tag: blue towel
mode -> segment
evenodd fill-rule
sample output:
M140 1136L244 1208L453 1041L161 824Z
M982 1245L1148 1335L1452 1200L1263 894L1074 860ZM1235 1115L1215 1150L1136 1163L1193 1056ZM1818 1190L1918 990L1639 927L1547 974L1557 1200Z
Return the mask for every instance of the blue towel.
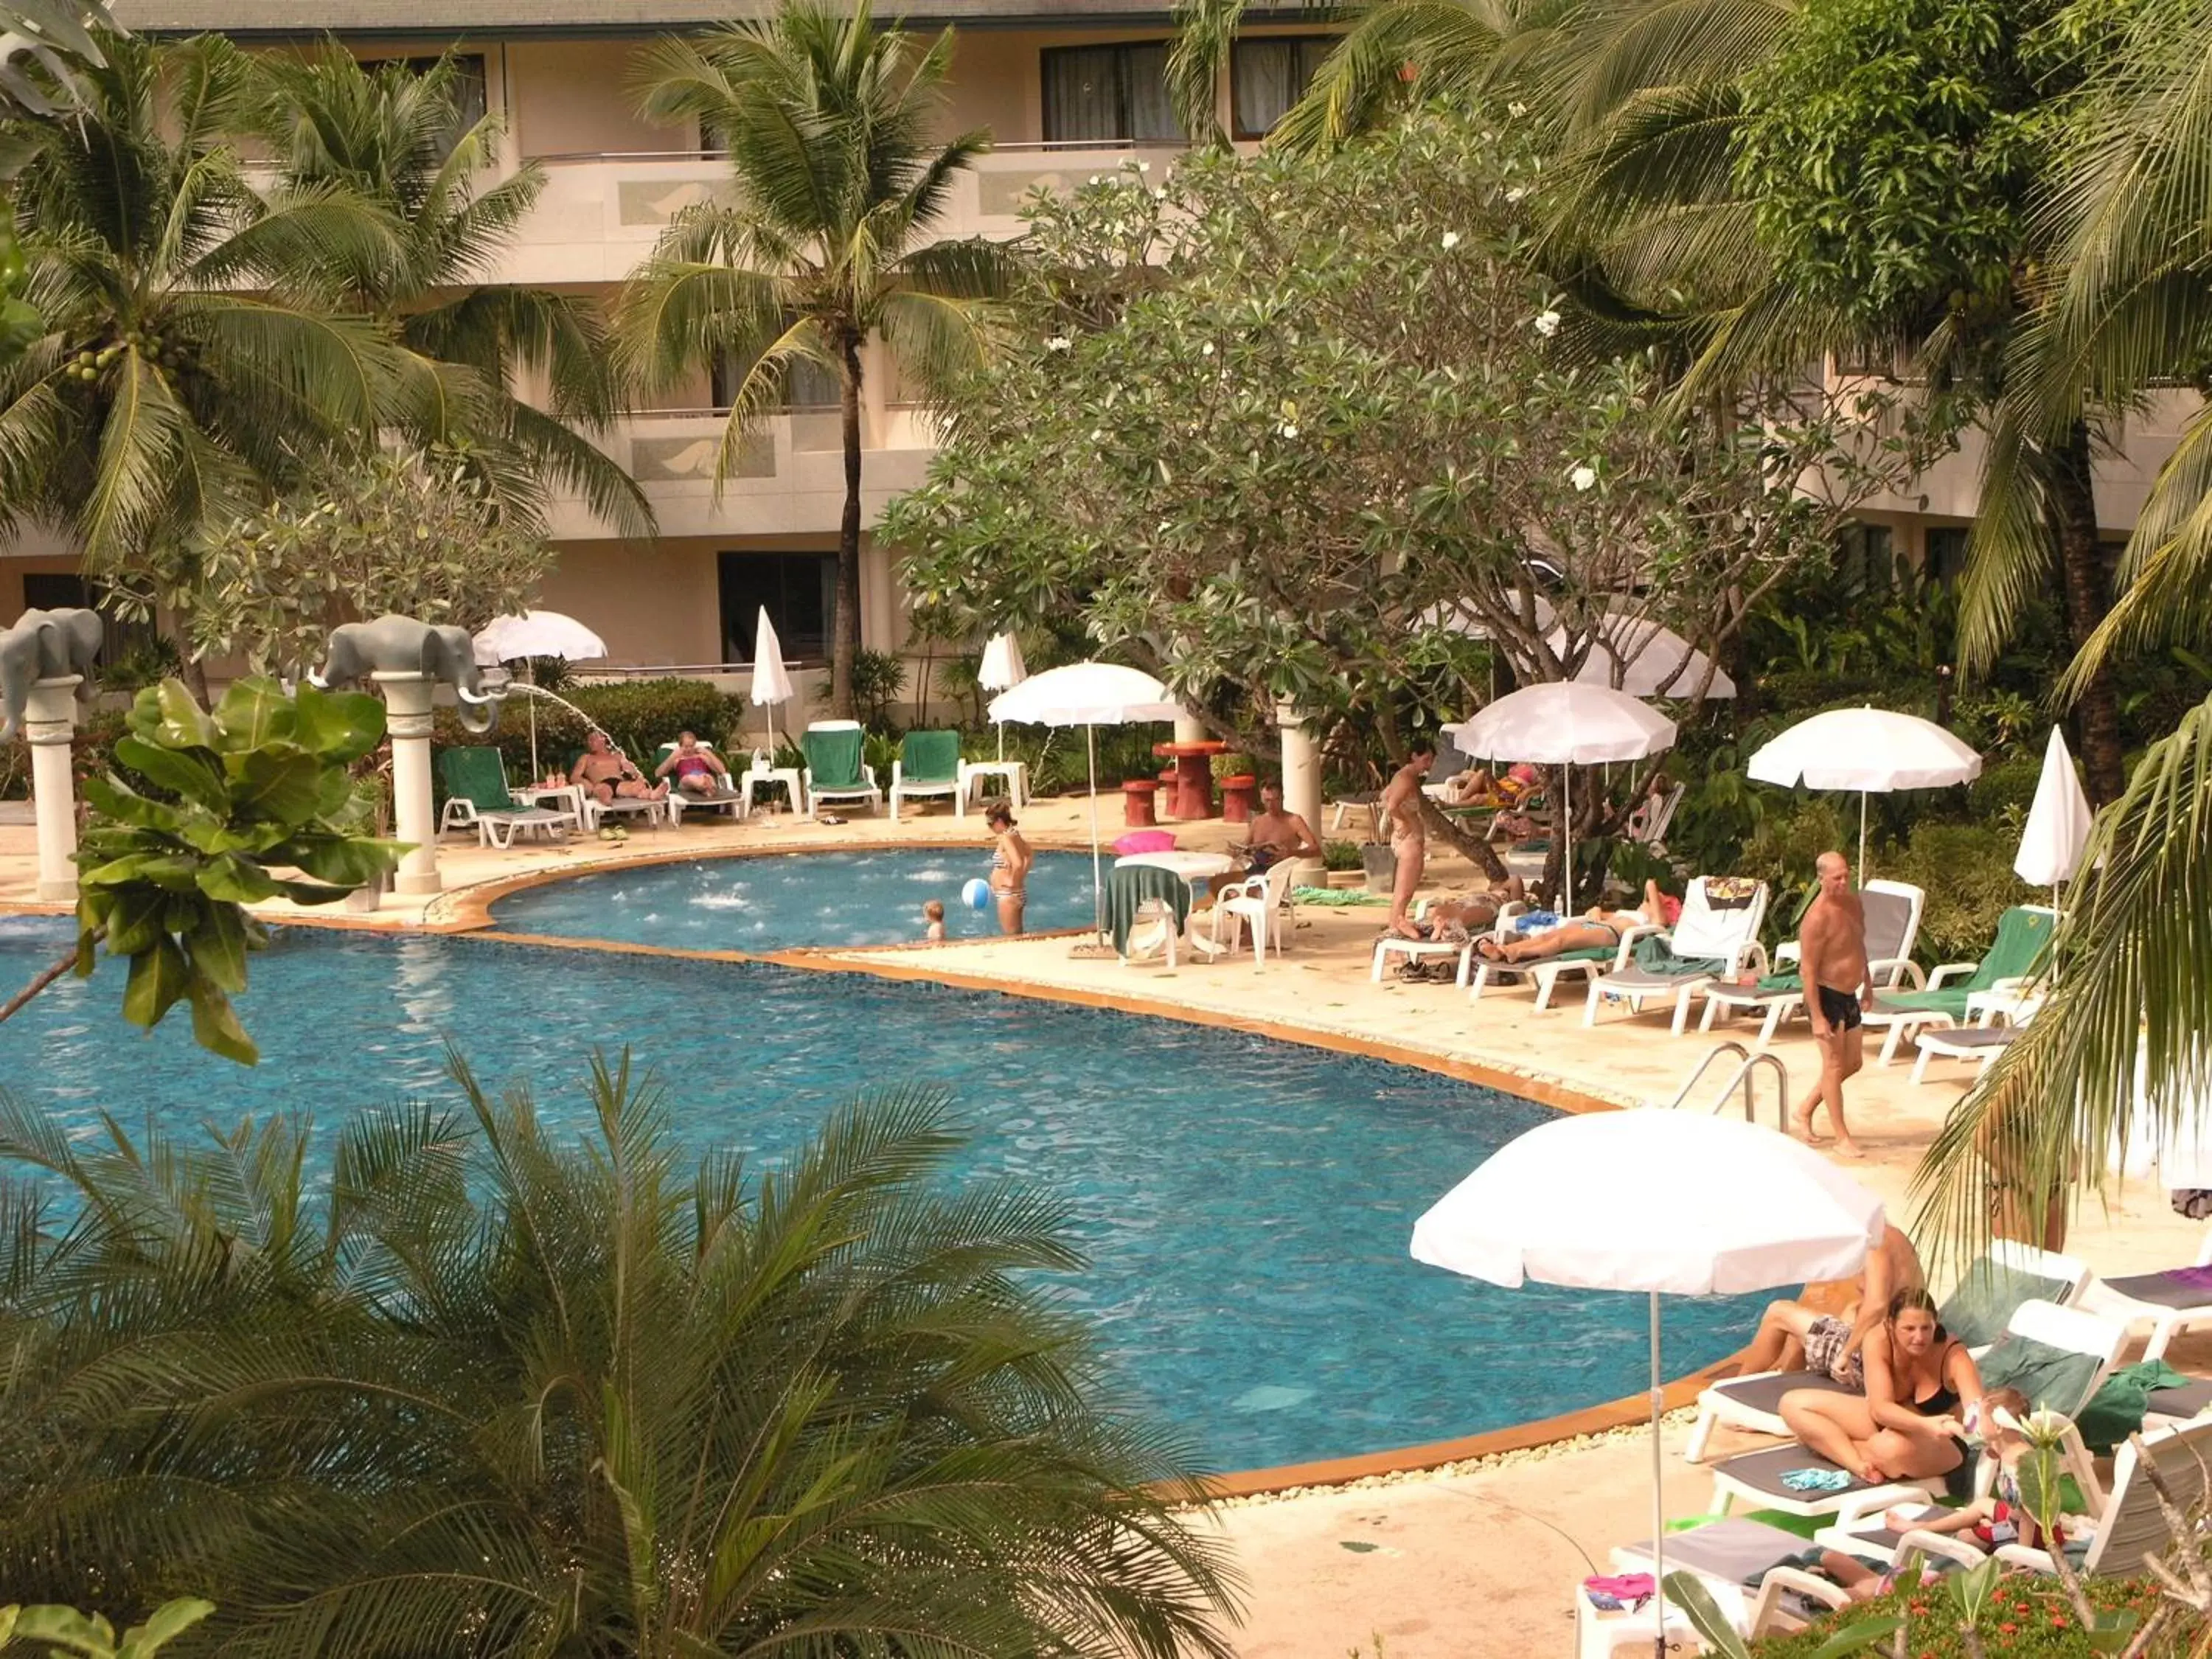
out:
M1785 1471L1780 1478L1785 1487L1796 1492L1842 1492L1852 1484L1852 1476L1844 1470L1807 1468Z
M1513 925L1517 932L1526 933L1557 927L1561 921L1558 914L1548 911L1538 910L1522 913L1513 918Z

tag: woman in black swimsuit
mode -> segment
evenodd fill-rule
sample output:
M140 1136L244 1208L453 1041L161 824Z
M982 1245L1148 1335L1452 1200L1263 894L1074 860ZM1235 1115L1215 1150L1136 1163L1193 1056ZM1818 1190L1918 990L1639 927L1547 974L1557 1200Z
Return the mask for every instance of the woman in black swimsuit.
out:
M1893 1296L1883 1323L1868 1334L1862 1352L1865 1394L1856 1395L1805 1390L1784 1395L1779 1412L1789 1428L1809 1449L1869 1483L1945 1476L1963 1463L1966 1452L1962 1417L1983 1394L1979 1373L1964 1345L1948 1336L1937 1322L1934 1302L1924 1289L1907 1288Z

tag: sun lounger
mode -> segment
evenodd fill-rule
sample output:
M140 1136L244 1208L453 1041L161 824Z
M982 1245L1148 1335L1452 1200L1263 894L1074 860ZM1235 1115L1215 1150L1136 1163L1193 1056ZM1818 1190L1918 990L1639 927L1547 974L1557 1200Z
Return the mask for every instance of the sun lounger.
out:
M2037 1409L2050 1408L2070 1418L2078 1413L2110 1373L2126 1342L2125 1327L2083 1311L2032 1299L2014 1310L2002 1334L1978 1361L1986 1390L2008 1386L2019 1389ZM1794 1443L1730 1457L1713 1464L1715 1512L1725 1511L1739 1496L1756 1505L1814 1517L1872 1514L1899 1502L1917 1501L1918 1492L1942 1493L1947 1484L1943 1478L1874 1485L1852 1478L1833 1490L1796 1491L1782 1479L1790 1470L1835 1468Z
M2192 1379L2185 1384L2173 1388L2153 1390L2146 1398L2144 1422L2147 1428L2172 1425L2177 1423L2191 1422L2212 1413L2212 1379Z
M956 817L964 817L965 794L959 732L948 731L909 731L902 740L901 755L893 763L890 799L890 818L896 822L903 799L947 795L953 800Z
M2164 1558L2174 1542L2169 1513L2193 1518L2202 1514L2207 1492L2208 1468L2212 1468L2212 1420L2149 1431L2121 1447L2115 1455L2112 1485L2080 1570L2084 1575L2139 1573L2146 1559ZM2000 1561L2043 1572L2057 1571L2046 1552L2008 1543L1994 1552ZM2145 1464L2155 1469L2166 1491L2162 1496L2145 1476Z
M1680 917L1672 929L1650 933L1635 943L1635 962L1591 981L1583 1024L1594 1025L1602 1000L1620 1000L1639 1012L1646 1001L1672 1000L1674 1008L1673 1031L1679 1036L1685 1029L1692 998L1712 981L1738 976L1753 963L1764 970L1767 959L1757 936L1769 896L1765 884L1741 878L1699 877L1689 884Z
M1879 1059L1881 1065L1892 1064L1903 1037L1925 1025L1955 1026L1971 1023L1970 1004L1975 997L2023 989L2030 985L2047 949L2056 921L2056 912L2045 906L2016 906L2003 913L1989 953L1978 963L1947 963L1932 971L1923 991L1879 994L1864 1019L1868 1028L1888 1030Z
M672 781L667 799L670 823L680 824L684 811L727 811L733 820L740 820L747 814L747 795L732 777L717 776L713 790L699 793L688 793ZM655 754L655 770L676 750L673 742L662 744ZM714 754L713 745L702 739L696 744L700 750Z
M1782 1633L1849 1604L1848 1595L1838 1586L1791 1565L1808 1549L1808 1540L1795 1532L1747 1517L1729 1517L1667 1535L1663 1564L1669 1577L1679 1571L1692 1575L1709 1593L1723 1618L1745 1638ZM1613 1547L1609 1560L1615 1573L1650 1572L1655 1564L1651 1541L1647 1540Z
M503 759L498 749L488 746L455 746L440 750L437 758L440 777L447 796L438 826L441 834L454 828L475 828L480 844L501 850L511 847L517 832L534 829L548 835L562 834L576 823L573 814L545 808L523 805L514 799L505 775Z
M1877 993L1923 984L1922 972L1911 957L1926 902L1924 890L1908 884L1876 880L1867 883L1859 894L1864 913L1870 980ZM1782 1023L1803 1009L1802 979L1794 968L1784 970L1784 961L1795 962L1796 949L1794 940L1778 951L1774 972L1749 985L1717 980L1705 987L1701 1030L1712 1030L1717 1020L1747 1012L1764 1015L1754 1049L1764 1049L1771 1042Z
M1571 977L1589 978L1624 969L1632 963L1635 942L1648 932L1657 931L1640 927L1625 928L1619 945L1613 947L1586 947L1518 964L1487 961L1477 953L1473 960L1469 987L1469 1000L1480 1000L1485 989L1510 977L1525 978L1535 986L1537 993L1533 1006L1540 1012L1549 1007L1559 980ZM1517 936L1501 927L1500 939Z
M2078 1260L2009 1240L1997 1239L1969 1268L1938 1310L1942 1326L1978 1355L1999 1337L2018 1309L2033 1299L2063 1306L2075 1305L2092 1278L2087 1264ZM1686 1462L1701 1462L1714 1428L1722 1425L1751 1432L1782 1436L1790 1432L1779 1414L1780 1396L1798 1389L1855 1393L1822 1373L1798 1370L1753 1373L1711 1385L1698 1396L1699 1413L1685 1450Z
M579 786L584 817L583 827L588 833L598 830L606 817L641 816L648 824L663 820L672 824L675 821L674 809L668 805L665 797L641 797L617 795L606 803L597 799L589 786ZM567 775L574 777L576 763L586 751L580 748L568 751Z
M1918 1032L1914 1038L1917 1054L1910 1081L1916 1085L1923 1083L1930 1059L1942 1058L1966 1061L1984 1071L2024 1030L2022 1024L1959 1026Z
M1477 939L1484 935L1473 934L1462 943L1437 939L1408 939L1386 933L1376 940L1370 963L1370 982L1382 982L1390 957L1396 956L1413 961L1455 957L1457 961L1456 984L1462 988L1468 985ZM1528 907L1522 901L1506 901L1500 906L1498 922L1486 936L1501 940L1513 936L1510 919L1525 912ZM1423 920L1430 906L1425 902L1415 920Z
M811 724L802 735L802 748L805 757L803 781L810 816L817 816L824 801L864 800L874 810L880 810L884 799L872 768L864 763L864 732L857 721L827 721Z
M2093 1277L2081 1297L2083 1308L2123 1322L2133 1329L2149 1327L2144 1359L2161 1358L2175 1336L2194 1328L2212 1325L2212 1231L2207 1231L2192 1267L2107 1279Z

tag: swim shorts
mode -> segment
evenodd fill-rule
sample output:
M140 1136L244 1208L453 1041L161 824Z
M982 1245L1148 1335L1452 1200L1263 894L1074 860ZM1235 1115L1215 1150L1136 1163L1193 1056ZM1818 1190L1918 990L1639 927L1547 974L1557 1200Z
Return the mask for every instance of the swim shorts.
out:
M1851 1331L1850 1322L1832 1316L1822 1316L1813 1322L1803 1339L1806 1369L1826 1376L1850 1389L1863 1389L1860 1350L1844 1352Z
M1859 1028L1863 1016L1856 994L1836 991L1824 985L1816 988L1822 1014L1832 1030L1847 1030Z

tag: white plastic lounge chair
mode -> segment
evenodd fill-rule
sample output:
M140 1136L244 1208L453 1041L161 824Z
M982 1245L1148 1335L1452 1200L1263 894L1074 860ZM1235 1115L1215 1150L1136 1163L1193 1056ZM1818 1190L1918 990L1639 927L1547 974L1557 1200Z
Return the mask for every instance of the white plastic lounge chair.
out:
M1667 1536L1664 1564L1668 1574L1688 1572L1708 1591L1720 1613L1746 1640L1793 1632L1816 1618L1849 1605L1849 1595L1838 1586L1791 1564L1808 1550L1808 1540L1796 1533L1748 1517L1727 1517ZM1655 1564L1649 1540L1617 1547L1609 1554L1615 1573L1650 1572Z
M865 734L859 722L851 720L811 722L802 735L802 748L807 759L803 778L809 816L817 816L823 802L860 800L868 803L872 811L882 809L883 795L873 769L863 759Z
M1925 890L1913 884L1875 879L1859 890L1864 912L1871 982L1877 993L1923 987L1922 970L1911 958L1925 906ZM1782 978L1784 963L1796 963L1798 945L1791 940L1775 952L1775 975L1750 987L1717 980L1705 987L1701 1030L1712 1030L1717 1020L1743 1012L1759 1012L1765 1015L1754 1049L1763 1049L1771 1044L1782 1023L1803 1009L1802 987L1774 983Z
M1235 937L1224 946L1221 936L1224 916L1241 921L1252 947L1255 969L1263 966L1268 945L1272 943L1279 957L1287 950L1287 937L1295 921L1290 896L1295 869L1295 861L1287 859L1279 860L1267 871L1216 890L1211 933L1215 954L1233 954Z
M2110 1279L2093 1277L2081 1297L2082 1308L2122 1322L2133 1330L2149 1328L2144 1360L2161 1358L2176 1336L2191 1328L2212 1325L2212 1230L2207 1230L2192 1267Z
M1584 1026L1594 1026L1601 1000L1617 1000L1639 1013L1647 1000L1671 1000L1674 1005L1673 1032L1679 1036L1686 1027L1692 998L1715 980L1738 977L1750 964L1763 971L1768 963L1758 934L1769 896L1765 883L1748 883L1750 892L1740 901L1722 896L1731 891L1741 879L1700 877L1689 883L1680 915L1673 928L1656 933L1667 945L1667 963L1650 969L1636 961L1592 980L1585 1011Z
M1376 940L1370 964L1370 982L1382 982L1391 956L1401 957L1409 961L1457 957L1456 983L1462 988L1468 986L1478 935L1472 935L1462 944L1439 939L1408 939L1386 933ZM1510 920L1527 911L1525 902L1508 900L1500 905L1498 922L1488 935L1501 941L1514 936ZM1425 919L1430 905L1425 900L1414 914L1417 921Z
M1963 1276L1939 1310L1939 1320L1978 1356L1985 1351L2022 1305L2038 1299L2065 1308L2077 1304L2093 1277L2086 1262L2011 1240L1996 1239ZM1698 1414L1683 1455L1687 1462L1702 1462L1713 1430L1721 1424L1749 1432L1785 1437L1790 1432L1778 1410L1782 1395L1798 1389L1850 1392L1824 1374L1801 1370L1759 1372L1731 1378L1708 1387L1698 1396Z
M1985 1387L2017 1386L2036 1407L2053 1409L2069 1418L2078 1413L2109 1374L2127 1341L2125 1326L2081 1311L2032 1299L2014 1311L2002 1334L1978 1360ZM1791 1489L1782 1478L1790 1471L1809 1468L1841 1472L1798 1443L1724 1458L1713 1465L1713 1511L1724 1513L1737 1497L1756 1506L1810 1516L1875 1514L1896 1504L1918 1501L1922 1492L1938 1496L1947 1486L1943 1479L1873 1485L1851 1478L1836 1490L1804 1492Z
M2174 1541L2167 1509L2144 1474L2145 1462L2155 1468L2176 1511L2192 1517L2202 1513L2212 1462L2212 1420L2162 1428L2143 1433L2117 1450L2111 1487L2080 1571L2084 1575L2137 1572L2147 1557L2163 1557ZM2016 1544L2006 1544L1994 1553L2001 1561L2047 1573L2057 1571L2046 1552Z
M915 731L904 734L899 757L893 762L890 800L890 817L897 822L902 800L935 796L951 797L957 817L964 817L967 771L959 752L959 733L953 731Z
M447 795L438 826L441 834L455 828L475 828L481 845L503 850L511 847L518 832L536 830L550 836L564 835L577 821L572 813L519 804L510 792L500 750L488 745L446 747L436 756L440 776Z
M733 821L742 820L747 811L747 798L736 777L716 779L716 787L707 793L696 794L688 793L672 781L667 801L671 823L680 824L684 812L728 811ZM655 753L655 768L665 761L676 746L673 743L664 743ZM713 744L702 739L696 742L696 748L710 754L715 753Z
M1962 1061L1976 1066L1978 1073L1998 1058L2024 1029L2025 1021L2011 1024L1990 1024L1936 1029L1917 1032L1914 1039L1917 1054L1910 1080L1915 1086L1923 1083L1930 1060L1939 1058Z
M2046 906L2021 905L2004 912L1989 951L1980 962L1945 963L1932 971L1923 991L1878 994L1863 1022L1868 1029L1886 1029L1887 1033L1878 1061L1885 1066L1893 1062L1903 1038L1921 1028L1965 1025L1972 1018L1974 999L2026 991L2032 985L2056 924L2056 911Z
M1517 964L1489 961L1475 954L1469 984L1470 1000L1479 1000L1486 988L1512 976L1525 978L1536 986L1535 1010L1547 1010L1560 979L1571 977L1591 978L1625 969L1632 964L1636 940L1659 929L1641 924L1624 927L1619 945L1609 951L1602 947L1589 947ZM1502 918L1498 935L1501 942L1517 934Z

